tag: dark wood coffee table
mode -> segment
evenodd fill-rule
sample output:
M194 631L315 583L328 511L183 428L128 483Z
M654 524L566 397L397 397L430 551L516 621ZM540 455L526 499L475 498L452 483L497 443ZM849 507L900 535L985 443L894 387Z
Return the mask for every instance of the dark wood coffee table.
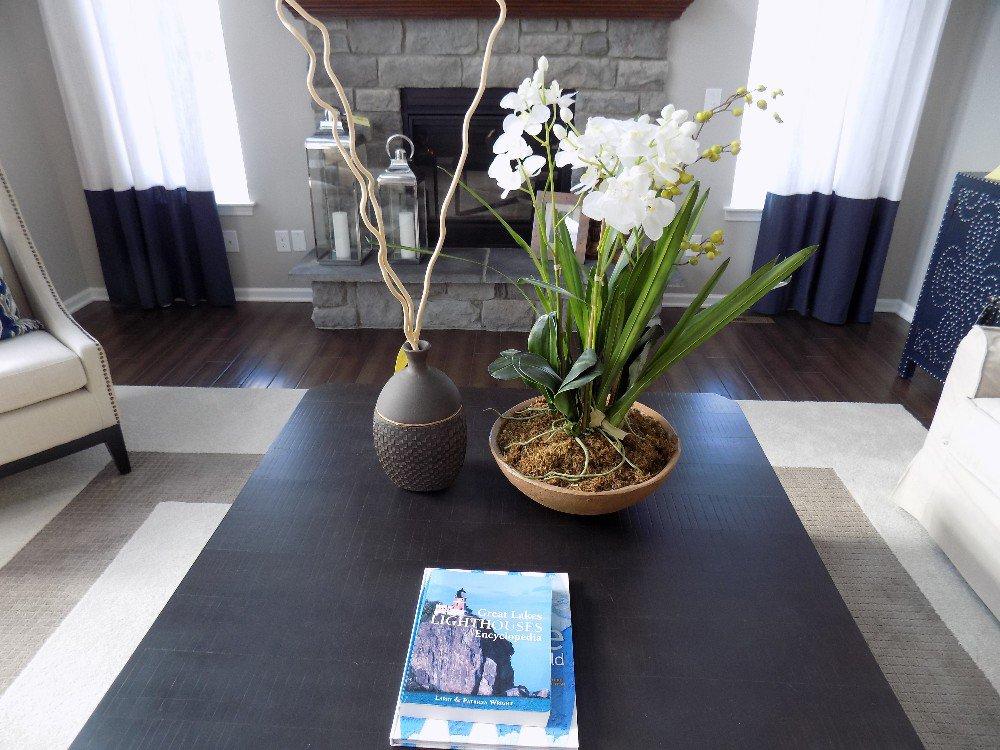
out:
M74 743L76 748L385 748L422 571L427 566L566 571L571 579L581 747L595 750L682 747L917 747L921 744L849 613L737 405L719 396L650 394L644 401L670 418L684 440L684 456L663 489L644 503L611 517L564 517L532 503L508 486L488 455L487 434L494 417L486 407L506 408L525 396L518 390L465 391L470 443L467 463L455 488L430 496L395 490L379 469L371 443L370 420L376 389L332 386L311 389Z

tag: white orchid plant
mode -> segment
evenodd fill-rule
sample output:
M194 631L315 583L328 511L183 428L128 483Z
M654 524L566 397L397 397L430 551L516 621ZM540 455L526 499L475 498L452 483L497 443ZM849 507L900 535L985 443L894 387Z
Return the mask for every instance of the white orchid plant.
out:
M714 108L693 115L668 104L655 119L647 115L619 120L592 116L581 130L573 120L573 93L564 92L556 80L547 83L548 61L542 57L533 75L500 101L510 112L493 147L495 157L488 171L506 198L511 191L523 191L534 206L538 250L522 237L478 194L466 188L504 227L531 258L538 276L519 280L535 289L537 319L528 336L526 351L505 350L489 369L495 379L522 379L544 396L557 426L574 436L598 429L621 451L630 409L640 395L661 375L785 280L816 250L814 246L763 266L709 307L703 307L729 263L722 261L669 332L662 327L659 316L664 289L677 265L696 264L701 256L714 261L725 240L722 230L713 231L706 242L692 242L708 193L702 191L689 168L700 162L714 162L741 149L739 141L701 148L698 141L707 122L724 111L742 117L745 102L764 110L781 90L739 88ZM578 259L564 218L577 210L602 225L594 260L585 262ZM577 204L569 213L556 208L555 179L559 167L574 169Z

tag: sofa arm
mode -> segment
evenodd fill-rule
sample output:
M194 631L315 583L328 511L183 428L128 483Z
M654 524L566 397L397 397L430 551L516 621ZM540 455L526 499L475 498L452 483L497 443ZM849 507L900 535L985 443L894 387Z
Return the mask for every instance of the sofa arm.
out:
M97 400L103 427L111 427L120 422L117 405L106 354L100 344L79 325L66 308L57 292L39 251L32 238L6 174L0 165L0 228L24 292L30 303L32 315L40 320L51 334L79 357L83 365L87 379L86 388Z
M986 337L987 349L982 369L982 374L975 398L1000 398L1000 327L979 327Z
M1000 328L980 326L974 326L959 344L946 379L930 430L931 435L946 440L953 427L953 417L959 405L967 399L1000 397Z

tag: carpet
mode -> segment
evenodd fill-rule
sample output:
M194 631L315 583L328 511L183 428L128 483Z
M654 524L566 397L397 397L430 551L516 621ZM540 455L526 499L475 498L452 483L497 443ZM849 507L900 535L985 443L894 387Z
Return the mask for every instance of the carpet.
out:
M970 657L905 570L832 469L777 468L777 473L789 498L893 690L926 748L994 748L1000 736L1000 698L976 663Z
M126 435L136 469L128 478L116 475L102 447L0 481L0 652L0 748L56 748L68 745L153 621L301 397L303 391L128 387L119 389ZM901 406L872 404L741 402L741 406L841 593L923 742L929 747L990 747L1000 735L1000 626L916 522L889 502L892 486L922 442L925 431Z

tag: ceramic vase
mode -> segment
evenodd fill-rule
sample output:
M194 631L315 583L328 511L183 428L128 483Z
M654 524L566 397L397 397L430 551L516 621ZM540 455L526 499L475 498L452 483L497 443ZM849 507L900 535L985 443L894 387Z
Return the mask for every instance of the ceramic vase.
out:
M428 492L447 488L455 482L465 458L467 441L466 417L458 389L448 376L426 363L431 344L420 340L419 350L413 350L408 343L403 346L409 365L393 375L382 389L377 400L373 417L374 444L381 466L393 483L405 491Z

